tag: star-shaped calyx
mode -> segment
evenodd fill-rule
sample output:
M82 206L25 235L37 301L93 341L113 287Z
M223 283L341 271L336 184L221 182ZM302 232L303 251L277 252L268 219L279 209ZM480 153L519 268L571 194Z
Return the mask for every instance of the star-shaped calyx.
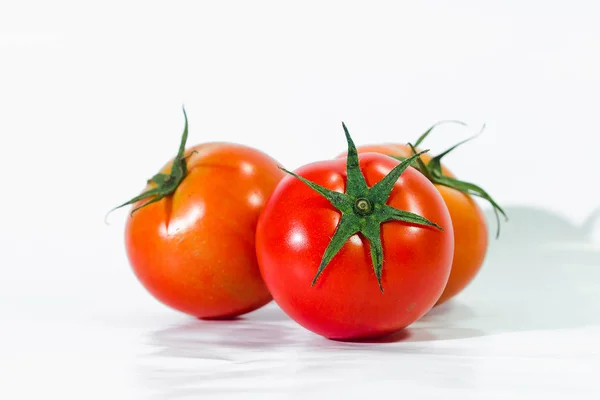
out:
M359 166L359 160L356 148L346 126L342 123L348 144L347 161L347 180L345 193L333 191L308 180L294 173L282 168L286 172L302 181L330 202L342 215L334 234L325 251L318 269L312 282L313 286L319 277L330 262L352 235L360 233L369 241L371 257L374 270L380 289L383 293L381 280L384 257L381 236L381 224L390 221L401 221L415 225L432 227L442 230L440 226L419 215L392 207L386 204L394 185L402 174L424 151L404 160L399 164L387 175L373 186L369 187Z

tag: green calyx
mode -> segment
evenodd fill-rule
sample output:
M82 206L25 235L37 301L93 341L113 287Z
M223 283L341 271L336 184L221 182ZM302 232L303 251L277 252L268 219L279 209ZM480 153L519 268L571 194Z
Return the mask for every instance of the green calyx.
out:
M425 227L431 227L442 230L440 226L419 215L392 207L386 204L394 185L402 173L422 154L427 151L420 152L398 164L389 174L372 187L368 187L359 165L357 150L344 123L342 123L348 144L347 167L347 181L345 193L333 191L308 180L283 168L280 169L300 180L329 201L341 214L341 218L330 242L325 251L316 274L312 282L313 286L332 259L340 250L348 239L355 234L360 233L368 240L374 270L381 292L384 292L381 281L383 262L383 251L381 237L381 224L390 221L399 221L414 225Z
M174 159L171 168L170 174L158 173L146 182L150 183L154 183L156 186L150 189L122 204L114 208L111 212L122 207L133 204L145 199L151 199L131 210L131 215L138 210L148 205L159 201L168 196L172 195L184 179L187 174L187 158L196 152L194 151L185 157L185 148L188 136L188 124L187 115L183 107L185 121L185 125L177 155Z
M508 218L505 212L491 196L481 187L472 183L455 179L444 175L441 162L442 158L463 144L475 138L480 135L485 127L485 124L479 133L458 143L441 153L433 157L427 164L419 157L414 160L412 166L416 168L434 184L442 185L459 191L466 194L476 196L484 199L492 205L497 224L496 238L498 238L500 233L500 213L508 222ZM462 121L442 121L433 125L418 138L414 145L407 143L411 148L413 155L417 155L416 147L419 146L435 127L442 123L455 123L465 125ZM394 157L400 160L407 160L403 157Z

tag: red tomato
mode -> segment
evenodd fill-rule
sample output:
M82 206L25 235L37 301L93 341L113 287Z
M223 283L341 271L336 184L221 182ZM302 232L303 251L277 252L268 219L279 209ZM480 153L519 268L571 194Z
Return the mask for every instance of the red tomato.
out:
M155 298L172 308L199 318L228 318L252 311L270 302L272 298L260 275L255 252L255 233L258 217L267 199L284 174L278 167L276 161L260 151L243 145L228 143L204 143L183 151L187 129L187 122L179 157L166 163L155 181L161 182L162 177L174 175L162 186L181 178L171 193L165 196L155 195L150 202L133 213L126 223L125 240L128 259L138 279ZM151 182L144 192L156 190L157 182ZM184 169L183 173L173 173L173 164ZM135 209L145 203L141 200L131 203Z
M441 226L443 231L427 226L398 221L382 222L380 235L383 261L380 290L371 253L372 246L363 233L351 235L323 271L313 286L312 282L330 243L342 218L347 217L324 197L296 177L288 176L281 181L266 204L258 223L256 245L260 269L266 283L277 304L293 319L307 329L331 339L356 339L377 337L397 331L411 324L432 308L444 289L450 272L453 250L453 234L450 216L441 196L432 184L415 169L409 168L394 182L386 205L424 217ZM346 161L341 159L311 163L294 172L300 176L336 193L346 193L348 187ZM359 167L370 190L400 163L396 159L376 153L365 153L360 156ZM373 204L372 210L380 210L382 205ZM361 223L368 224L369 214Z

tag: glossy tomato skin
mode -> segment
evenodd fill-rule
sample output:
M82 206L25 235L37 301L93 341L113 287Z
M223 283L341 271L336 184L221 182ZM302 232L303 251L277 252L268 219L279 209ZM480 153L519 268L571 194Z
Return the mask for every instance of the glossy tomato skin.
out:
M447 285L436 304L442 304L459 293L471 283L480 270L484 261L488 245L488 232L484 214L474 199L470 196L448 187L435 184L436 187L442 196L448 208L452 221L455 241L452 268ZM398 144L382 144L380 145L368 145L362 146L357 149L359 153L377 152L391 156L410 157L412 152L409 146ZM454 177L451 171L442 165L443 175ZM431 158L430 154L425 154L421 157L427 163Z
M414 169L409 168L398 179L387 202L391 206L419 214L442 226L444 231L428 227L418 227L395 221L382 224L382 240L384 255L382 282L384 293L380 291L372 265L368 242L359 234L352 236L323 272L314 286L310 286L324 252L340 219L340 214L329 202L296 178L288 176L281 181L266 204L257 227L257 254L262 275L277 304L293 319L309 330L331 339L356 339L377 337L397 331L411 324L423 315L435 304L447 283L453 252L453 237L451 220L443 200L432 184ZM343 158L306 165L294 172L334 191L345 192L346 164ZM374 153L360 155L360 165L368 185L372 186L386 175L399 162L389 157Z
M462 291L475 277L480 270L485 258L488 245L488 233L484 214L474 199L470 196L448 187L436 185L448 207L452 220L455 233L455 247L451 272L447 285L436 304L442 304Z
M127 220L125 234L127 256L137 278L152 295L167 306L199 318L230 318L252 311L270 302L272 298L260 275L255 252L255 230L259 215L267 199L283 175L275 160L253 148L231 143L207 143L186 149L188 173L173 195L138 210ZM160 172L166 173L170 171L171 160Z

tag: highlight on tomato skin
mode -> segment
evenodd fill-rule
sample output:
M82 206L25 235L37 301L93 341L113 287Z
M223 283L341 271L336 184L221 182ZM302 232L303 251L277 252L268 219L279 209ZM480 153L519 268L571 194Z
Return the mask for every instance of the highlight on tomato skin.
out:
M488 228L483 211L473 196L482 198L491 204L497 217L497 238L500 231L500 223L499 214L508 219L503 210L484 189L469 182L460 181L441 161L443 157L461 145L480 135L483 129L478 134L460 142L449 149L437 155L425 154L420 156L418 162L411 165L426 176L435 186L442 196L448 208L454 229L455 247L451 273L445 289L435 305L440 305L462 292L475 278L483 266L488 247ZM357 148L358 153L362 154L374 152L393 157L399 160L406 159L419 151L418 147L428 136L434 128L444 122L465 124L459 121L443 121L433 125L415 141L415 145L395 143L365 144ZM337 158L344 158L347 153L341 153Z
M284 175L277 161L261 151L248 146L232 143L210 142L185 148L188 128L186 124L177 156L164 165L162 169L150 179L143 193L120 206L131 206L125 229L126 256L137 279L154 298L171 308L198 318L213 319L232 318L257 309L269 303L272 299L259 271L255 250L255 231L259 215L270 194Z
M445 288L450 271L454 246L453 228L448 210L440 194L424 176L404 162L376 153L357 155L351 138L344 124L349 150L348 160L335 159L311 163L292 171L279 183L264 208L257 226L256 249L262 276L275 301L288 316L310 331L330 339L353 340L381 337L409 326L433 307Z

